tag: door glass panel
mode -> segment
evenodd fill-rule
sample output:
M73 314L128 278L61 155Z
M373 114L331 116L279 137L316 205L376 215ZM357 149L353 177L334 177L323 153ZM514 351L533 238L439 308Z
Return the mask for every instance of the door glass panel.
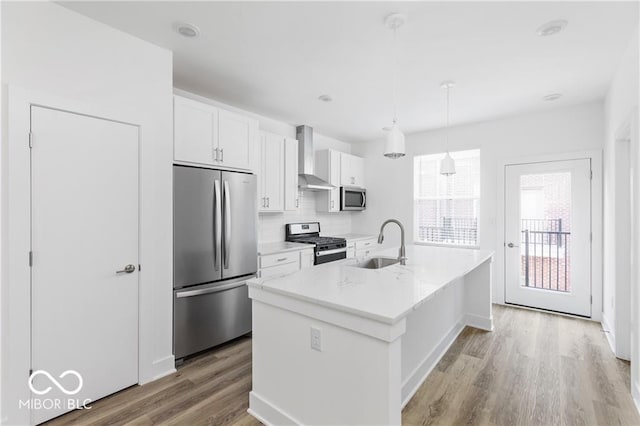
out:
M571 250L571 172L558 172L556 173L528 174L520 176L520 228L521 232L520 247L520 285L524 287L566 292L571 292L570 262Z

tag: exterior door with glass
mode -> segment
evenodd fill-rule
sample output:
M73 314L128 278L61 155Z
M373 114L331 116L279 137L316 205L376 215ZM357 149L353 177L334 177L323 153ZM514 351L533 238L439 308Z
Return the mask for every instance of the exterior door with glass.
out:
M591 159L581 159L507 165L505 171L505 302L509 303L587 317L591 316Z

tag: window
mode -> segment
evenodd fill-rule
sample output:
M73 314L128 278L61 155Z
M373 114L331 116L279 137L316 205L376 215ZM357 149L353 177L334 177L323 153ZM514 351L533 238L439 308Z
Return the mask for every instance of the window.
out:
M478 225L480 194L480 150L470 150L466 151L451 152L451 156L455 160L456 174L449 176L439 174L440 160L444 157L444 153L414 157L414 241L418 243L471 247L478 246Z

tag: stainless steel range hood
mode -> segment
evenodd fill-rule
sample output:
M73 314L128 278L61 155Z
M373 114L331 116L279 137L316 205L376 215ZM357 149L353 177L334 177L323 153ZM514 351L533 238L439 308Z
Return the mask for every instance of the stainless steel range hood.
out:
M303 125L296 127L296 135L299 145L299 186L300 190L319 191L330 190L336 187L316 176L314 171L315 165L315 161L313 137L313 130L310 126Z

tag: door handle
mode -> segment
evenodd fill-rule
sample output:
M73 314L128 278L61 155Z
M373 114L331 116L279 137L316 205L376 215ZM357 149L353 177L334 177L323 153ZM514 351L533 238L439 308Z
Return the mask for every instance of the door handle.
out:
M520 246L515 245L511 242L506 245L510 248L518 247Z
M223 162L224 162L224 150L222 147L220 150L220 161Z
M229 182L225 180L224 183L223 193L225 213L224 222L224 268L228 269L229 265L231 232L231 204L230 195Z
M202 289L192 290L185 291L176 293L176 298L183 298L203 295L207 294L216 293L227 290L232 289L246 285L245 281L237 283L236 282L224 285L220 285L220 286Z
M116 271L116 274L127 273L132 273L135 271L136 267L132 264L129 264L125 266L123 270L120 270Z
M222 231L222 227L221 223L222 217L222 203L220 184L220 180L216 179L214 183L214 198L215 196L214 205L214 219L213 217L214 225L214 265L216 271L220 270L220 252L222 249L221 245Z

